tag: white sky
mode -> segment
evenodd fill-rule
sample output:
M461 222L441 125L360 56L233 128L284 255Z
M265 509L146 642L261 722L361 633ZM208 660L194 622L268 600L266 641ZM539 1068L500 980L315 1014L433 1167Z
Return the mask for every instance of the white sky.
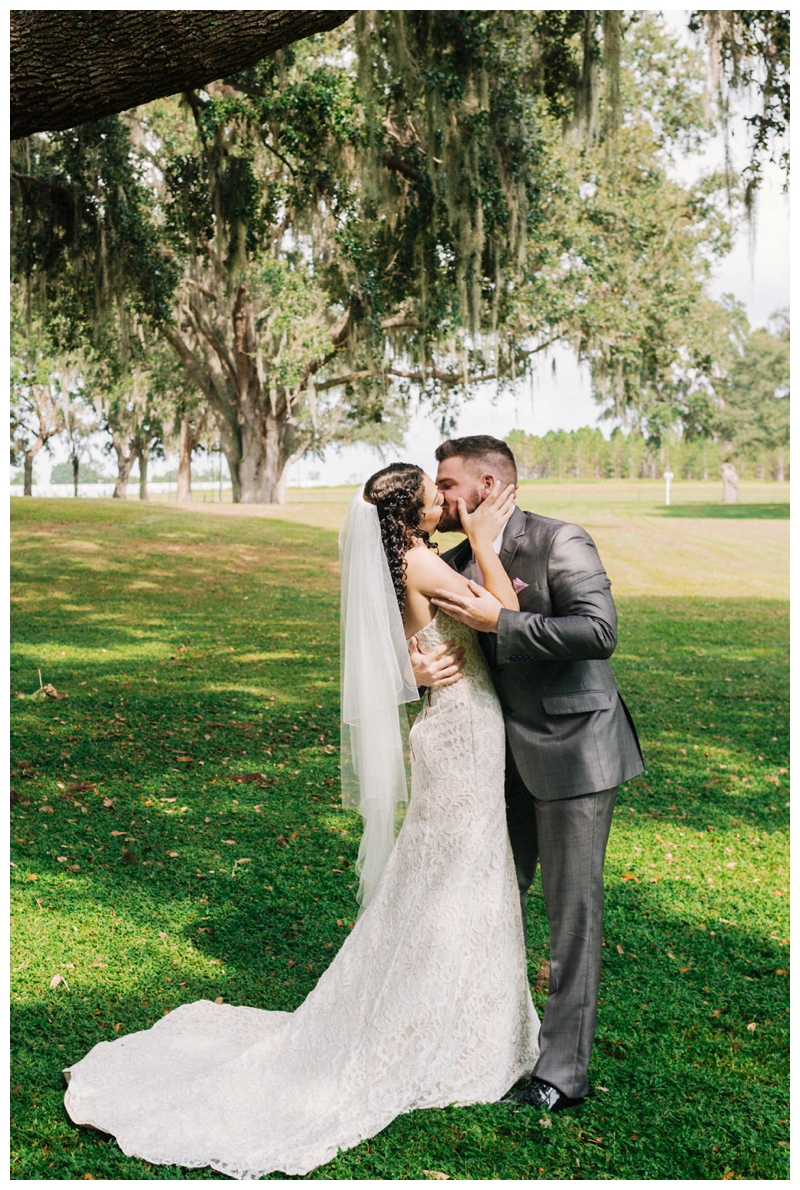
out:
M520 382L517 393L495 401L493 385L485 385L463 409L453 436L486 432L502 438L514 428L540 435L552 429L573 429L600 424L608 431L611 425L598 422L598 408L592 398L588 370L577 363L570 349L558 346L545 356L533 381ZM783 179L778 166L766 165L757 207L752 253L746 226L739 229L732 252L717 265L711 291L713 296L731 293L744 303L751 326L763 325L776 310L789 305L789 196L782 191ZM384 452L383 461L375 451L360 445L339 450L329 449L324 460L306 459L293 466L289 484L307 483L336 484L361 482L381 466L400 459L418 463L430 472L435 471L434 449L442 438L433 419L422 410L413 415L403 450ZM725 156L721 137L710 143L704 155L677 163L678 175L687 179L699 172L721 167ZM48 482L53 463L67 459L66 444L58 440L50 457L42 450L35 460L35 473L40 482ZM732 146L734 165L745 163L746 156L744 125L735 126ZM665 11L666 23L686 36L687 11ZM177 465L177 459L152 463L151 474ZM203 471L208 464L200 457L194 466ZM114 470L109 459L102 469L110 473Z

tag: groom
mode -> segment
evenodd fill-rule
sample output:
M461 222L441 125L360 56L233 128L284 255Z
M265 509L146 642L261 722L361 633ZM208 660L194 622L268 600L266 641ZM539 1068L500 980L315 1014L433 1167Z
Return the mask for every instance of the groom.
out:
M645 770L633 721L617 690L608 660L616 646L616 613L608 579L593 541L582 528L515 508L494 545L518 594L520 611L510 611L481 586L482 576L467 540L443 556L451 566L472 581L470 597L439 590L433 602L454 618L477 630L504 713L507 738L506 783L507 820L526 928L526 896L539 862L550 931L550 985L539 1038L540 1054L532 1077L512 1098L551 1112L579 1104L589 1091L587 1072L595 1031L602 942L604 857L618 785ZM463 532L458 511L460 497L473 512L498 480L504 486L518 481L514 456L504 441L480 435L445 441L437 450L437 485L444 501L439 531ZM424 656L412 641L412 664L418 685L435 687L459 680L460 656L442 648Z

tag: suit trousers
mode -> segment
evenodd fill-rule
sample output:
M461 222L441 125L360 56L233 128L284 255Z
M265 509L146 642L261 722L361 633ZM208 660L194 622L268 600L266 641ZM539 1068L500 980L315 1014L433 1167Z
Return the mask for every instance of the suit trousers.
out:
M533 1074L573 1099L588 1093L587 1071L596 1027L598 989L600 978L604 897L602 868L617 792L617 787L571 798L544 801L533 796L521 778L508 747L506 766L506 801L508 826L520 894L523 923L527 939L526 895L539 862L550 931L550 973L549 992L539 1036L540 1055Z

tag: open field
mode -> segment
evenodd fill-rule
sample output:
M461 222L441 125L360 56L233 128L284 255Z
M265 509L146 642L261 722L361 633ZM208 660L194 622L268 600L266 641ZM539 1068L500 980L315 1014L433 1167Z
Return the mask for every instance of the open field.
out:
M123 1156L112 1140L72 1126L63 1111L61 1070L98 1042L143 1028L185 1000L204 997L291 1011L308 994L353 923L358 819L338 808L338 573L335 532L351 492L338 488L324 501L317 490L295 493L281 510L206 505L186 511L158 503L20 499L13 502L12 1028L12 1178L219 1179L215 1173L156 1167ZM788 540L779 485L763 485L750 502L718 514L716 484L667 510L658 505L660 483L632 501L629 485L534 485L522 487L520 504L584 524L598 541L620 607L621 633L614 669L640 730L649 771L621 791L607 862L606 946L597 1042L589 1076L598 1092L583 1108L549 1121L493 1105L411 1114L314 1174L315 1179L415 1179L434 1169L459 1179L681 1178L788 1178L788 1102ZM529 959L532 986L548 953L541 892L534 888ZM34 698L39 671L66 699Z
M788 598L789 484L742 483L739 505L721 506L719 482L675 483L671 507L665 507L663 481L545 482L522 482L519 494L519 506L553 517L582 524L594 536L616 594ZM291 489L285 506L267 505L199 504L185 511L239 518L255 516L337 530L355 487L328 488ZM459 539L451 535L442 537L442 550Z

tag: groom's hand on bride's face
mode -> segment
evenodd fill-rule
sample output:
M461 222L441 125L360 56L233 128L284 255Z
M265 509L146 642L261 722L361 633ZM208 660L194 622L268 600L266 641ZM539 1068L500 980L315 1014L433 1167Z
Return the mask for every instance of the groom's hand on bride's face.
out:
M461 595L439 588L430 602L444 611L453 618L480 632L496 632L500 613L503 606L499 600L479 584L469 581L470 595Z
M428 653L422 653L419 649L418 639L415 635L409 642L409 653L416 686L436 688L453 684L463 678L464 650L461 646L456 649L454 641L445 642Z

